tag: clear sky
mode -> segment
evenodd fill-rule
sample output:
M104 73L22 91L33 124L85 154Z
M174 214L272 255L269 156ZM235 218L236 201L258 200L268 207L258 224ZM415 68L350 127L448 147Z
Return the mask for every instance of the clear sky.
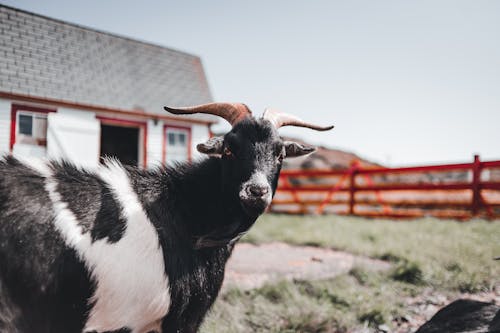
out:
M307 130L283 128L282 132L332 147L353 151L364 157L392 166L431 163L470 161L476 152L484 159L500 159L500 0L447 0L391 1L357 0L333 1L255 0L249 1L227 0L198 1L64 0L0 0L4 4L91 27L151 42L198 55L202 58L215 101L243 101L259 114L267 107L274 107L319 123L332 123L337 127L329 133L313 133Z

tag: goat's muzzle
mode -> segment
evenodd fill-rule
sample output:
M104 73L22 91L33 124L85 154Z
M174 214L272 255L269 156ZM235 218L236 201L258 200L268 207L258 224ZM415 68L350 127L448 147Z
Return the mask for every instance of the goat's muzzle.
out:
M245 212L250 215L254 216L262 214L272 201L272 191L270 185L264 177L255 176L257 177L252 177L249 181L243 184L239 193L240 202Z

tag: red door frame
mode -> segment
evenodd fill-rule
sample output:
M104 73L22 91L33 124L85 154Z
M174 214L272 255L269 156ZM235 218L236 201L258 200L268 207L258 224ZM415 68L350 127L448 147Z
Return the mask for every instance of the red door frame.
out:
M129 120L99 116L95 117L103 124L121 127L133 127L137 128L142 129L143 133L143 140L142 144L143 152L143 167L146 168L147 166L147 140L148 134L147 127L147 123L145 122ZM100 137L99 143L101 139ZM100 157L100 151L99 154Z
M24 111L40 113L47 114L53 112L58 112L54 109L49 109L27 105L17 104L12 103L11 108L11 117L10 140L10 151L12 154L13 149L16 139L17 114L20 111Z
M167 129L171 128L172 129L178 129L187 131L188 137L187 144L188 142L188 162L191 162L192 158L192 148L191 150L192 142L192 128L187 126L174 125L168 124L164 124L163 129L162 157L162 161L163 165L166 165L167 149L167 141L166 143L167 137Z

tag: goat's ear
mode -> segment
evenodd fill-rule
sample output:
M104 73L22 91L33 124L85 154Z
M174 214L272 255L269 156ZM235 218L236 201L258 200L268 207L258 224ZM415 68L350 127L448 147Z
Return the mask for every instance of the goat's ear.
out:
M201 143L197 145L197 149L200 153L213 155L222 154L223 146L223 141L224 141L223 137L213 137L204 143Z
M314 147L307 146L294 142L289 141L285 141L284 144L286 153L286 157L296 157L305 155L311 153L315 151Z

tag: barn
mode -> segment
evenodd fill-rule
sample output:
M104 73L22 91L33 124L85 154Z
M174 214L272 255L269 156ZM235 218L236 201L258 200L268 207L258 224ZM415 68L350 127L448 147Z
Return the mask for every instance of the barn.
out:
M161 46L69 23L6 6L0 5L0 154L11 153L17 156L29 156L66 159L83 166L96 166L103 156L115 156L126 164L148 167L196 158L195 145L211 136L210 126L216 122L214 117L203 115L178 117L167 114L163 109L163 105L180 106L200 104L213 101L200 57Z

